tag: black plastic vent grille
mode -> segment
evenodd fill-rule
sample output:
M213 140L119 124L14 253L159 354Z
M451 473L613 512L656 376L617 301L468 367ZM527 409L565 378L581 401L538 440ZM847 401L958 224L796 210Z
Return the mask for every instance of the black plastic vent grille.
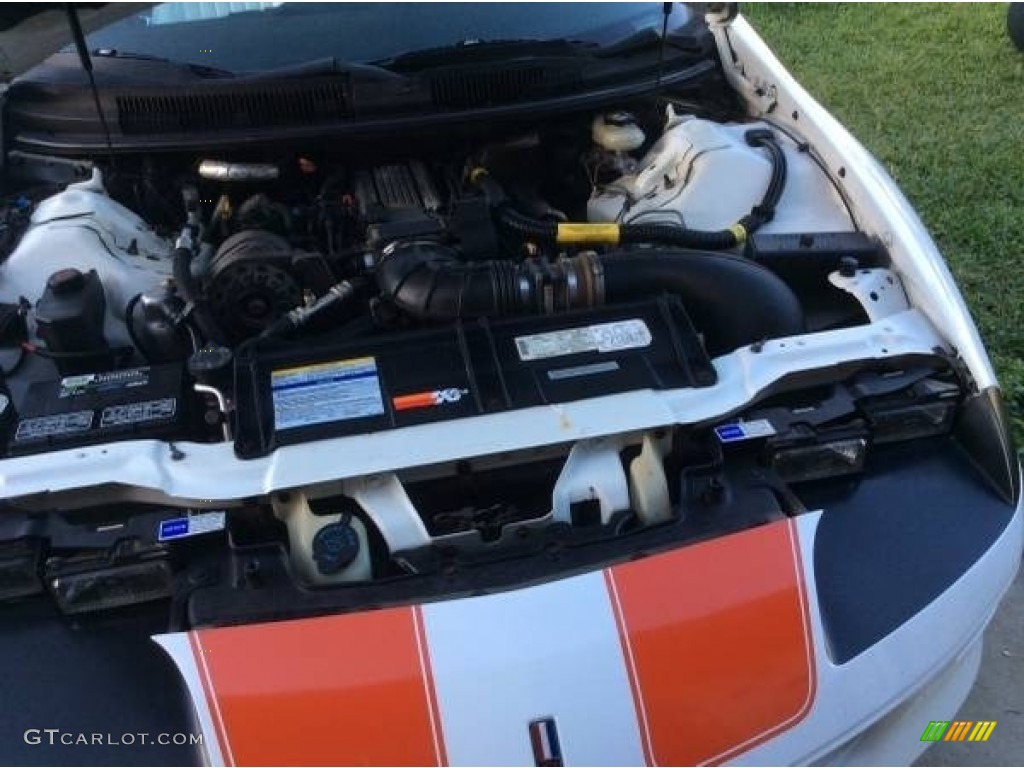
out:
M344 81L333 80L329 82L292 84L281 86L264 85L247 88L212 88L168 95L126 94L118 96L116 100L120 130L126 135L165 133L182 133L239 129L323 124L337 121L351 116L348 86Z
M502 69L491 68L475 71L453 71L433 74L430 78L432 102L437 106L447 108L471 108L513 103L551 95L563 89L570 89L582 83L580 73L576 70L555 69L543 66L527 66Z

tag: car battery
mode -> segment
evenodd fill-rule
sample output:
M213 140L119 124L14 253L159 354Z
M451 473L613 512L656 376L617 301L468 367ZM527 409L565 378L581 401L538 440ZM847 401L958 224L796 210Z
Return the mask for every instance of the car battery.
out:
M8 443L9 455L20 455L133 438L170 438L183 436L189 410L182 365L167 364L69 376L53 380L37 382L29 386L17 410L18 416Z
M372 340L309 343L298 350L295 345L265 349L252 344L236 359L235 382L236 409L235 450L242 459L266 455L277 447L319 439L377 431L645 389L665 389L710 386L717 380L714 370L679 300L667 295L643 302L547 316L464 320L448 326L405 333Z

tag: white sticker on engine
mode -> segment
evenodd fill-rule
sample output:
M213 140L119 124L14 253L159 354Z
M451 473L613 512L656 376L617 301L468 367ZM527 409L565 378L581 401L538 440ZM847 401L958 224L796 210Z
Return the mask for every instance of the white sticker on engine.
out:
M550 380L555 381L618 371L620 368L619 363L615 361L605 361L607 362L594 363L566 368L548 370L547 375Z
M518 353L522 361L539 360L588 352L604 353L649 346L652 341L652 336L645 322L639 319L626 320L530 335L515 338Z
M366 357L272 371L271 384L276 429L280 430L381 415L385 412L375 358Z

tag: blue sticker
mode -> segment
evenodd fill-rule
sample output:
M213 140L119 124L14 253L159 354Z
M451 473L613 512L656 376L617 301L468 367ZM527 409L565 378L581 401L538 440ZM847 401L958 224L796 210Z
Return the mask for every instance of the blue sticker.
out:
M222 510L202 513L197 513L184 517L161 521L158 527L158 541L165 541L223 530L226 522L226 513Z
M158 540L163 541L188 535L189 527L189 523L188 518L179 518L160 522L159 527Z
M726 442L743 439L744 435L743 429L739 426L735 424L721 426L716 428L715 431L720 441Z
M771 423L766 418L743 422L739 422L718 426L714 430L721 443L728 443L773 436L777 433Z

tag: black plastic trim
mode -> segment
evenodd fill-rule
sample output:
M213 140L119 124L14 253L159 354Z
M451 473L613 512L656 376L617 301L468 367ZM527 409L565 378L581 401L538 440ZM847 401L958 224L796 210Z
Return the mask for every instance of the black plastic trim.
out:
M997 387L990 387L966 398L960 410L955 427L955 435L975 464L1006 502L1016 505L1021 495L1019 463L1009 420L1007 416L1001 390Z
M809 508L821 507L824 511L816 531L813 558L819 605L833 662L843 664L867 649L914 616L960 578L993 545L1011 521L1016 507L1003 500L976 470L966 452L951 438L878 446L871 452L863 479L852 483L834 483L799 489L798 494Z
M594 108L648 95L657 89L655 82L649 78L639 82L632 81L555 97L480 108L440 112L377 116L325 123L313 126L276 126L269 128L140 137L112 136L114 152L171 151L190 149L207 149L224 146L234 147L271 142L277 143L326 137L358 136L432 129L477 122L529 118L533 119L570 110ZM65 134L63 139L53 133L29 133L12 131L9 139L11 149L68 155L78 153L106 152L107 146L102 135ZM717 71L717 62L702 61L673 72L664 72L661 83L662 88L692 84ZM15 106L8 103L9 111Z
M0 697L0 738L2 761L10 765L95 765L99 766L164 765L201 765L201 747L155 743L160 734L200 734L186 690L171 660L150 636L167 630L167 603L71 622L59 616L46 600L31 600L18 605L5 605L0 616L0 678L3 682ZM90 742L94 733L102 735L98 743L61 744L61 740L79 741L80 733ZM52 744L43 729L60 729ZM154 743L143 744L140 734L145 732Z

